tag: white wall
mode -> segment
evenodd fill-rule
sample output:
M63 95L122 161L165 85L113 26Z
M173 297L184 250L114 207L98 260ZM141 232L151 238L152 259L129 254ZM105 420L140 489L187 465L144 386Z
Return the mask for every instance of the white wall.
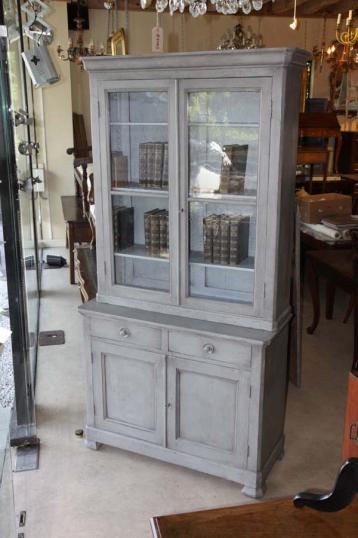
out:
M66 154L66 149L73 146L72 113L72 105L70 67L69 62L60 61L57 57L56 48L60 41L64 47L68 41L67 18L67 8L65 2L53 1L50 4L51 11L45 20L53 27L55 34L54 42L48 47L56 69L60 76L60 81L48 87L41 89L34 89L34 100L37 137L40 145L39 163L44 165L46 178L45 183L45 191L40 199L41 206L43 238L46 242L52 241L56 244L65 244L65 230L61 202L61 195L74 194L73 159Z

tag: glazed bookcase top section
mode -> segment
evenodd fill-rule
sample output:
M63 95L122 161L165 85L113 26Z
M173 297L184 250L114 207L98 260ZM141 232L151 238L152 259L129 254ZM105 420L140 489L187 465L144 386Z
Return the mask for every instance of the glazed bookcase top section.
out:
M196 70L196 78L199 74L196 69L242 67L248 66L255 67L279 67L291 65L303 66L309 59L311 55L308 51L296 48L266 48L246 51L218 51L158 54L115 56L87 57L83 59L85 69L90 73L110 71L126 71L143 69L143 78L149 77L146 70L160 69L170 70L173 78L178 78L178 68L187 71L189 67Z

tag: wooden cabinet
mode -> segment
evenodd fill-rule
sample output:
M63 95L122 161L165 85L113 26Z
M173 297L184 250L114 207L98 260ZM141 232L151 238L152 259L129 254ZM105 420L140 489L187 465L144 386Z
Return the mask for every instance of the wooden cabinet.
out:
M90 76L95 185L98 287L97 299L80 308L84 317L88 360L87 443L103 442L241 482L247 495L262 496L265 479L276 458L282 453L285 398L287 326L291 315L289 300L296 154L301 70L309 56L298 49L266 49L260 50L83 59Z
M338 169L340 173L358 173L358 132L354 132L342 131L342 146L339 157L338 165Z

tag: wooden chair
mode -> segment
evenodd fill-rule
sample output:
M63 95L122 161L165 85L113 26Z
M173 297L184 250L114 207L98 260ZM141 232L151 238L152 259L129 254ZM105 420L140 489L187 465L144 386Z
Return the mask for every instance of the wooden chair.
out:
M67 154L74 156L73 167L74 165L74 174L76 190L76 196L81 200L83 216L85 216L88 212L91 195L93 199L93 175L88 176L88 165L92 163L92 146L88 144L87 139L83 115L75 113L73 113L73 125L74 147L66 149ZM88 187L88 179L90 179L91 187Z
M314 164L323 164L323 175L322 192L325 192L328 169L329 152L328 147L328 141L330 137L334 137L336 142L335 147L334 171L337 171L338 158L342 143L342 137L339 124L335 113L328 112L324 113L301 113L299 121L299 145L297 155L297 164L310 165L309 193L312 193L313 173ZM307 143L306 137L317 138L323 139L323 147L314 146Z

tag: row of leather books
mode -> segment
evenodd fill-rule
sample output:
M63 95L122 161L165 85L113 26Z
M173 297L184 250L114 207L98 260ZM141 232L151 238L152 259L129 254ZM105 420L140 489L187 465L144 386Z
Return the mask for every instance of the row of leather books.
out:
M219 214L212 214L203 219L204 251L204 262L225 265L238 265L248 257L249 233L250 216Z
M163 252L168 250L169 244L168 210L157 208L149 211L147 211L144 215L145 247L155 253Z
M248 145L231 144L223 146L223 155L221 168L219 192L225 194L238 194L244 191L247 160L248 149Z
M120 207L113 207L113 244L115 252L131 247L134 243L134 208L132 207L118 206Z
M141 187L146 188L168 190L168 142L147 142L139 144L139 183Z

